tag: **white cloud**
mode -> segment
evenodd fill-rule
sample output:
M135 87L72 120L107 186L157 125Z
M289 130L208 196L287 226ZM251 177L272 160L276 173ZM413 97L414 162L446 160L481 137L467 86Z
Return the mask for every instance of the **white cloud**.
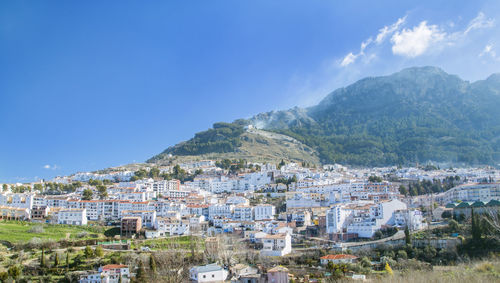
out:
M340 64L343 67L350 65L350 64L355 62L356 58L360 55L354 55L351 51L350 53L346 55Z
M466 35L471 31L475 29L479 29L490 28L494 26L494 19L489 18L488 20L484 14L485 13L479 12L478 16L472 20L471 21L467 27L463 34Z
M493 44L489 44L487 45L486 45L482 52L478 55L480 56L478 57L489 56L494 59L497 59L497 56L495 50L493 50Z
M397 32L392 36L391 41L393 43L392 50L393 54L401 55L407 57L415 57L421 55L426 52L431 45L437 42L441 41L446 38L446 33L439 29L437 25L427 25L427 21L423 21L417 26L413 27L413 29L404 29L401 31Z
M393 33L397 30L398 30L401 25L405 23L407 16L405 16L403 17L398 19L397 22L389 26L385 26L381 29L379 31L378 35L377 35L375 40L377 44L379 44L383 42L385 38Z
M55 170L59 168L58 166L54 164L55 165L51 165L47 164L43 166L44 169L51 170Z
M479 12L478 15L460 29L453 31L457 25L453 22L449 21L441 25L431 24L425 20L412 27L404 28L407 22L407 16L401 17L397 21L378 30L378 34L368 38L360 44L360 48L358 52L350 52L340 60L336 61L341 67L345 67L355 63L362 59L365 64L367 64L377 57L377 53L380 48L386 48L382 44L390 38L391 49L393 54L409 58L414 58L430 52L436 54L447 48L460 45L466 42L466 38L476 30L490 28L495 25L495 20L486 16L483 12ZM381 46L377 50L374 45ZM487 53L483 51L482 57ZM492 54L488 53L491 57Z
M375 42L379 45L385 38L385 37L391 34L399 28L406 20L407 15L402 18L399 18L396 22L389 26L385 26L381 29L380 29L378 34L375 39L375 40L371 37L370 37L361 43L359 52L355 55L353 52L349 52L343 59L340 63L340 66L345 67L353 63L361 56L365 56L365 49L369 46ZM371 54L368 61L374 58L374 54Z

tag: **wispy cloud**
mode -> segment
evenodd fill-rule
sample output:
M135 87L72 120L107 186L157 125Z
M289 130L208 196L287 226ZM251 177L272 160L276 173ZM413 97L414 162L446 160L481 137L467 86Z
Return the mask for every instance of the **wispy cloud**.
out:
M403 25L406 20L407 16L403 16L405 17L400 18L394 23L388 26L385 26L378 31L380 32L376 35L375 40L371 37L370 37L361 43L359 52L355 54L353 52L349 52L343 59L340 63L341 67L345 67L353 63L361 56L365 56L365 49L369 46L374 43L379 44L383 42L387 36L389 36L393 33L402 25Z
M464 32L464 35L466 35L471 31L476 29L480 29L489 28L493 27L495 23L494 19L488 18L486 18L485 14L481 12L479 12L478 16L472 20L471 21L467 27Z
M491 59L499 60L500 58L498 58L496 52L493 48L494 48L494 45L492 44L487 44L484 48L482 52L479 55L479 57L488 57L486 56L493 58Z
M47 164L42 167L45 169L50 170L54 170L59 169L59 166L55 164L53 165Z
M381 44L385 39L386 38L391 35L397 30L405 23L407 17L406 15L403 17L398 19L397 22L389 26L385 26L381 29L379 31L378 35L377 35L375 40L377 44Z

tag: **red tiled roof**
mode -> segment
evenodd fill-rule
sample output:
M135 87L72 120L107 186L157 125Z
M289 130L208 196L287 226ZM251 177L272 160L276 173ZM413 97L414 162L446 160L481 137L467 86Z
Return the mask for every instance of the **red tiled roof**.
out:
M102 267L103 271L105 269L117 269L124 268L128 267L126 265L116 264L108 264L110 265L106 265Z
M332 255L327 255L320 258L321 259L335 260L336 259L356 259L357 257L353 255L345 254L336 254Z

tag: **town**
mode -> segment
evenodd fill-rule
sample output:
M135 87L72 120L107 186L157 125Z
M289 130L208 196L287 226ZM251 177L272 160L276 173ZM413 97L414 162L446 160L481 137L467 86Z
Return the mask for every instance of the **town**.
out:
M7 263L0 279L18 279L21 273L29 278L46 277L49 282L55 278L63 282L143 282L157 280L168 282L194 281L201 282L320 282L334 278L365 280L407 265L417 265L419 269L431 268L435 264L458 262L460 255L457 251L466 249L469 235L469 223L481 215L483 220L483 234L478 237L486 242L489 233L495 235L498 221L486 229L487 223L496 221L500 206L500 170L489 167L475 168L440 168L432 163L413 167L351 168L337 164L320 166L283 160L276 164L224 159L195 161L161 166L141 164L140 169L118 168L91 173L87 172L24 184L3 184L0 196L0 239L8 249L5 253L23 253ZM7 237L11 230L27 242L17 242ZM60 227L65 229L63 235L47 234Z

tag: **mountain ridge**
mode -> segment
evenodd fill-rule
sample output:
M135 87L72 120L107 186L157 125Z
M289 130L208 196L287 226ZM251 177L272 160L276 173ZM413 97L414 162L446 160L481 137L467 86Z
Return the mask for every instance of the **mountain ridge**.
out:
M437 67L426 66L407 68L387 76L367 77L345 87L339 88L329 94L315 106L304 108L295 107L287 110L264 112L247 119L239 119L232 123L243 129L248 126L289 136L317 152L321 163L337 162L346 164L370 166L377 165L391 165L430 161L473 164L494 164L500 160L500 113L495 109L500 109L500 74L493 74L484 80L471 83L448 73ZM232 141L234 146L228 151L236 151L239 146L240 136L223 137L216 133L219 139L202 142L196 137L187 142L194 148L205 149L214 143ZM175 153L170 146L170 152Z

